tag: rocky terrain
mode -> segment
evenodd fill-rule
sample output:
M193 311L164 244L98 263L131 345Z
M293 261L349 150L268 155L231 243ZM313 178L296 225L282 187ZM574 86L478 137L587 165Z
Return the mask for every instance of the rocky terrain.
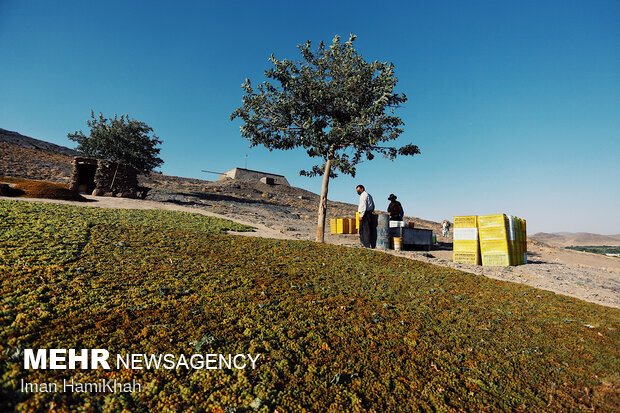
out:
M317 226L316 215L319 196L304 189L281 185L269 185L258 182L227 180L216 182L156 174L141 178L140 184L152 188L145 200L136 200L87 196L91 201L86 205L119 208L144 208L184 210L209 215L223 216L235 221L255 226L258 230L251 235L274 238L314 240ZM564 249L538 234L528 240L529 264L513 267L482 267L452 262L452 237L442 237L439 223L415 217L405 217L419 228L432 229L437 236L438 244L430 253L413 251L389 252L394 254L493 278L521 283L609 306L620 307L620 258L609 257ZM70 174L71 150L28 138L21 144L18 135L0 129L0 175L46 180L63 183L68 182ZM355 217L356 205L329 201L327 218ZM359 236L330 234L327 223L326 242L359 248Z
M32 138L0 128L0 175L24 178L45 180L58 183L68 183L70 178L72 169L71 165L72 157L77 155L77 152L68 148Z
M23 148L30 149L61 155L72 157L78 154L75 150L51 143L19 134L19 133L10 131L0 128L0 142L19 146Z

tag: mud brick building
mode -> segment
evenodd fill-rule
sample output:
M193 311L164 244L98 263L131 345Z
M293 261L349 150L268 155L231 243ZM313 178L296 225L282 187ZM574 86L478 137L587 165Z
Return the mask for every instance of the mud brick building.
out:
M265 183L290 186L290 185L286 178L282 175L259 171L250 170L242 168L235 168L226 172L222 173L218 179L219 182L228 179L258 181Z

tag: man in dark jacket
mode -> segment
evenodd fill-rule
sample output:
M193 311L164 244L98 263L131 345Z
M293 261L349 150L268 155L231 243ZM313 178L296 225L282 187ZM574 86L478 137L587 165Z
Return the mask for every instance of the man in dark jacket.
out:
M395 221L401 221L404 216L404 212L402 206L400 202L396 201L397 197L393 194L389 194L391 195L387 199L391 201L389 205L387 210L390 216L390 220Z

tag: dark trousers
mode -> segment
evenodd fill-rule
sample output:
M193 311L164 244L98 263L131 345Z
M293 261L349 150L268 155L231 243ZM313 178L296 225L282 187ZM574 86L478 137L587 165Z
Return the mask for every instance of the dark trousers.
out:
M367 248L374 248L376 244L376 223L374 218L375 216L370 212L365 212L360 222L359 229L360 240L362 245Z

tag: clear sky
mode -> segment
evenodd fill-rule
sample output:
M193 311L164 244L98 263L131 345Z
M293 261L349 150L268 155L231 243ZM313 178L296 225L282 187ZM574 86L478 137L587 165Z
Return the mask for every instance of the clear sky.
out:
M423 154L389 161L379 158L359 165L357 177L342 176L330 182L329 199L357 203L356 183L364 183L379 209L386 210L388 194L395 193L409 215L438 221L456 215L508 213L528 219L528 233L570 231L620 234L620 2L616 0L502 1L320 1L306 2L284 1L38 1L0 0L0 127L65 146L76 147L65 135L79 129L86 131L91 109L107 116L125 113L150 125L162 140L163 173L212 180L215 176L199 172L203 169L221 172L244 165L247 156L247 168L284 174L292 184L319 193L322 179L300 177L297 172L314 164L302 151L271 152L250 146L239 134L240 121L229 121L230 113L241 104L241 84L247 76L256 84L263 80L271 52L278 58L299 59L297 45L308 40L329 42L337 34L346 39L351 31L359 36L354 46L368 60L393 61L399 81L396 92L407 94L409 101L396 112L405 121L405 131L395 144L415 143Z

